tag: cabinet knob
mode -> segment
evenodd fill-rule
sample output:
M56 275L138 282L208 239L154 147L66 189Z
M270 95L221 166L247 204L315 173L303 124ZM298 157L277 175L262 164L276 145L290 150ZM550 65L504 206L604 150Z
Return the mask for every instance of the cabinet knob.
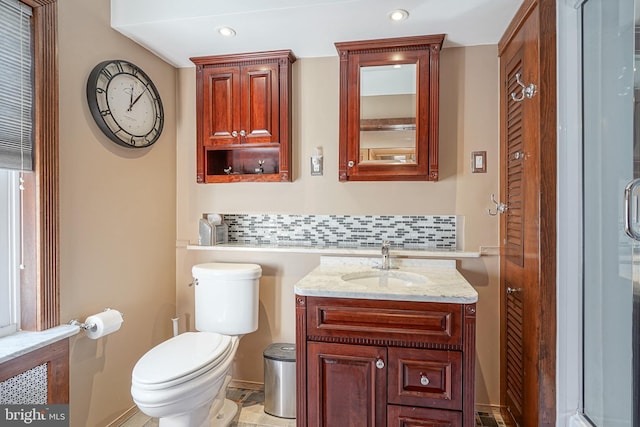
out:
M238 135L237 131L233 130L235 131L232 131L231 135L233 136L231 137L237 137Z
M420 380L420 384L424 386L428 385L430 382L428 378L425 374L421 374Z
M376 368L381 369L383 369L385 366L385 364L383 360L381 359L377 359L376 364Z
M355 163L353 162L355 161L349 161L348 163L348 167L353 167Z
M241 130L240 133L240 134L242 137L246 136L246 134L245 130Z

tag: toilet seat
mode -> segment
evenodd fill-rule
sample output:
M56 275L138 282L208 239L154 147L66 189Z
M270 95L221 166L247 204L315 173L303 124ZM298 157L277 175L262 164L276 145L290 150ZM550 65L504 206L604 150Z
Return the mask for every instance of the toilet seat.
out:
M135 365L132 375L132 382L138 388L147 390L164 389L175 386L188 381L213 369L227 359L229 352L233 351L233 337L210 332L185 332L166 341L149 350Z

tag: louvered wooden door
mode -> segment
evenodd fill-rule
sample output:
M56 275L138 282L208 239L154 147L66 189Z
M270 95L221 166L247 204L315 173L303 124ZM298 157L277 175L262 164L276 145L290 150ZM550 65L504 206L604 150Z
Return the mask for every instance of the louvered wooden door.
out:
M536 86L536 92L540 91L538 33L538 10L535 6L529 9L528 14L503 48L500 57L501 81L501 200L507 207L500 219L501 237L501 308L502 312L501 349L501 398L509 419L521 426L534 427L542 426L538 413L540 376L538 371L540 352L540 308L541 222L540 210L542 153L541 134L541 96L539 92L529 98L525 95L521 83L527 86L533 82Z
M525 127L524 118L525 101L515 102L509 94L519 92L516 75L523 74L522 52L521 48L506 66L506 91L507 95L505 113L505 137L503 143L503 170L502 197L507 207L501 222L501 232L503 247L502 267L503 277L503 313L505 320L503 327L503 342L504 404L516 422L521 423L524 400L523 367L524 352L523 343L525 327L523 298L524 286L524 216L527 207L524 202L525 181L524 152Z
M498 45L500 64L501 201L507 205L506 211L500 216L501 244L500 272L501 290L501 403L506 410L502 413L510 421L524 427L555 427L556 345L556 140L557 136L556 57L556 0L523 0L522 5L509 25ZM529 97L522 90L531 84L535 84L535 94ZM516 80L519 73L522 85Z

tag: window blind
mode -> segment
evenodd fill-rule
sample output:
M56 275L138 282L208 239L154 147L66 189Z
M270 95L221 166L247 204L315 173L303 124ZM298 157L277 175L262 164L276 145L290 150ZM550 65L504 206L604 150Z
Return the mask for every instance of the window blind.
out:
M24 170L32 170L33 166L33 72L32 9L18 0L0 0L0 168Z

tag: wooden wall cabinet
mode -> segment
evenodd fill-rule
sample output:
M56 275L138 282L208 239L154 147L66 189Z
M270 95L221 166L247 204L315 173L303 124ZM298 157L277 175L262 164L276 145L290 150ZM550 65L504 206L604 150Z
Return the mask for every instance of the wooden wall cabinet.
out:
M439 68L441 48L445 35L434 35L335 43L340 59L340 126L339 149L339 181L421 180L438 181ZM387 156L383 159L360 156L362 151L380 149L389 151L400 150L415 152L415 156ZM368 139L372 133L378 134L372 143Z
M369 300L296 296L297 420L297 427L365 426L370 427L432 426L471 427L475 425L474 399L475 353L475 304L462 304Z
M250 181L291 181L290 167L291 155L291 67L296 58L290 50L191 58L196 67L197 169L197 183L210 183Z

